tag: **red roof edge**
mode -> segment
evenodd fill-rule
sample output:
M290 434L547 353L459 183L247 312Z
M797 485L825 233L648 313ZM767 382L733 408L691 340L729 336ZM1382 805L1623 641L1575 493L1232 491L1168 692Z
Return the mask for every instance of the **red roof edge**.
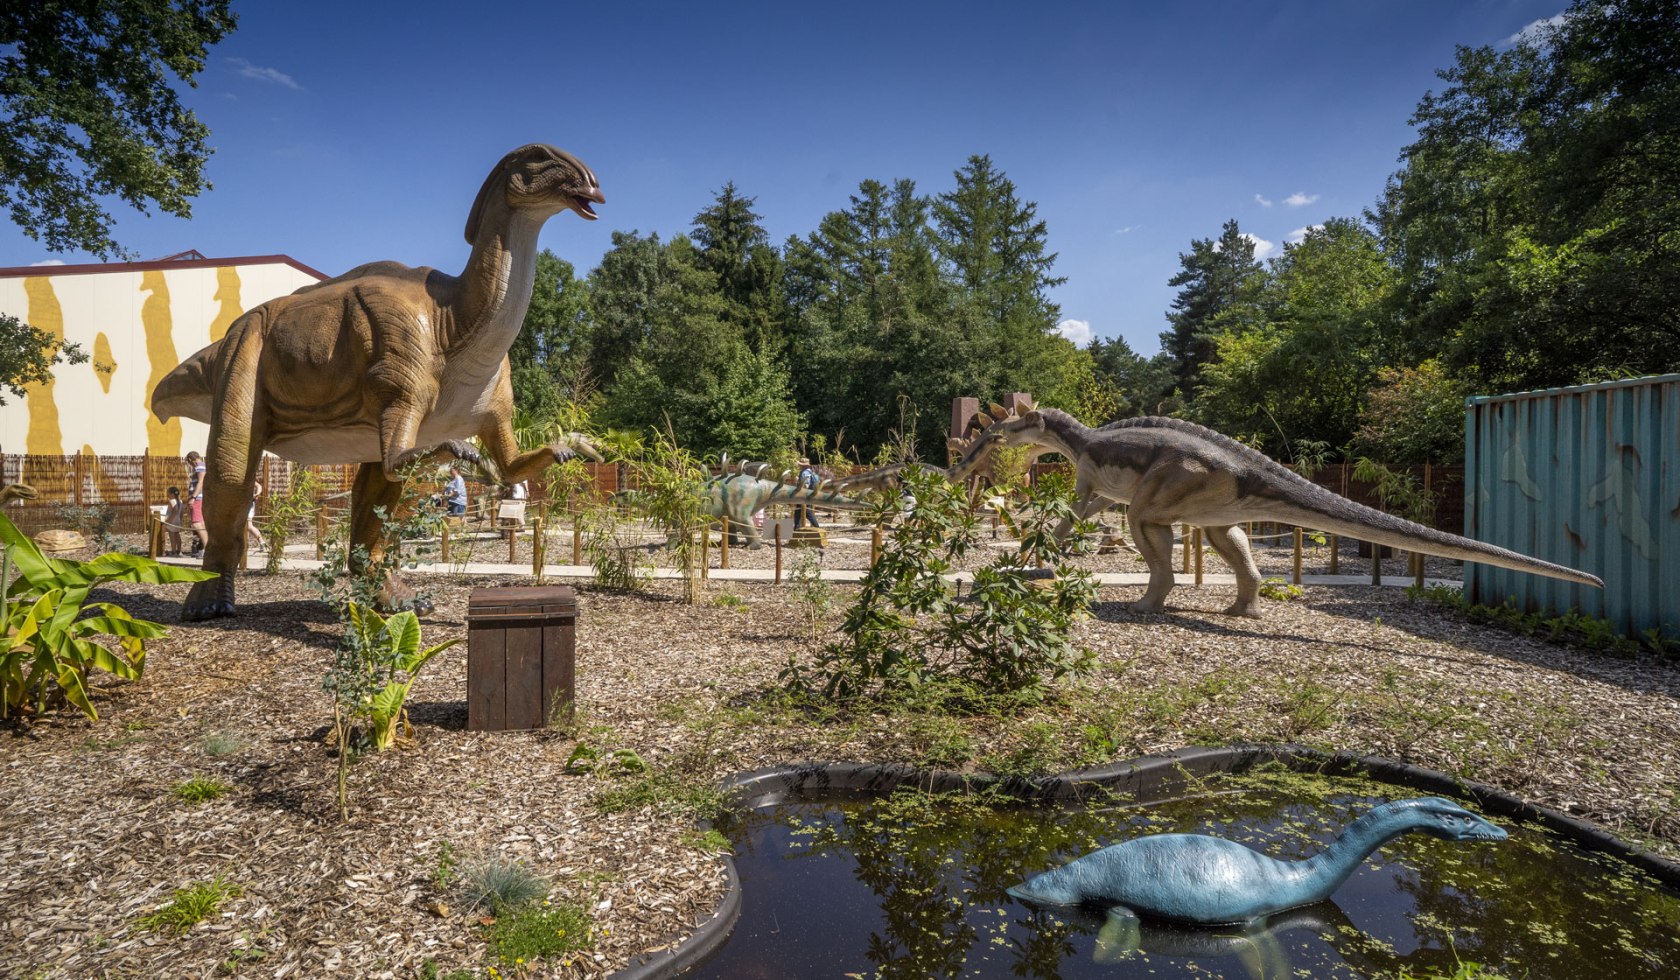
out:
M327 279L326 275L286 255L271 255L218 258L54 265L14 267L0 267L0 278L12 278L28 276L52 276L155 271L159 270L192 269L264 264L285 264L319 280Z

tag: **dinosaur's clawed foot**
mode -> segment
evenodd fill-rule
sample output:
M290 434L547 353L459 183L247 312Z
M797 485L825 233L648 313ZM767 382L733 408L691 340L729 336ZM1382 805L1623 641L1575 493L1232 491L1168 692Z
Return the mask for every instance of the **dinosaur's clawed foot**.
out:
M376 607L383 614L390 614L404 610L411 610L418 616L424 616L434 612L435 605L427 598L417 595L414 590L398 577L393 575L387 578L376 599Z
M1246 603L1237 602L1223 611L1225 615L1256 619L1262 618L1258 603L1253 601Z
M232 580L224 574L217 578L195 583L183 605L181 615L183 621L192 622L233 616L236 612Z

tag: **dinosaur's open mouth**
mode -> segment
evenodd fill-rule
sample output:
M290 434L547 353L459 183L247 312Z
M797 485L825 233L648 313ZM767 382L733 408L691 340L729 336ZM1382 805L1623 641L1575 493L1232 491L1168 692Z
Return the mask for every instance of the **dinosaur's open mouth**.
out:
M572 209L582 217L589 220L596 220L598 216L591 206L591 202L598 203L604 203L604 198L597 189L586 194L571 194Z

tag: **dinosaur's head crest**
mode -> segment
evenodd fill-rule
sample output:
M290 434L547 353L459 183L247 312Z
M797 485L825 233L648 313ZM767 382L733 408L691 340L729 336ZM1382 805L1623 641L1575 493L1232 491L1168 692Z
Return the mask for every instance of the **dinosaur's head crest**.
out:
M26 484L16 483L0 487L0 503L8 504L18 501L36 499L39 495L36 489Z
M469 244L476 241L483 217L493 194L499 191L510 210L540 212L544 217L569 209L588 221L598 218L591 205L605 202L593 171L571 154L546 144L528 144L507 154L489 174L477 195L469 215L465 235Z
M1485 840L1503 840L1508 836L1505 830L1466 809L1453 801L1442 798L1429 797L1406 801L1402 804L1410 808L1420 831L1442 839L1458 841Z

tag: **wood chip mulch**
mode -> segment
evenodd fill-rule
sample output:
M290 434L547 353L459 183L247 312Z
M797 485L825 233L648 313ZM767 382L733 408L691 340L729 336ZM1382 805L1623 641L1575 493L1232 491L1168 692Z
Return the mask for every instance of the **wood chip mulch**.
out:
M634 954L680 941L715 908L724 884L718 863L694 834L692 814L662 801L605 813L599 795L647 776L565 770L579 740L602 753L630 748L660 777L705 786L738 771L797 760L878 761L1047 772L1191 744L1224 741L1292 741L1390 756L1496 784L1527 799L1580 815L1676 858L1680 849L1680 671L1475 627L1387 588L1308 588L1300 601L1268 603L1261 621L1222 617L1230 589L1180 587L1167 614L1139 617L1121 607L1142 588L1107 588L1078 639L1098 654L1099 670L1020 718L1001 720L851 710L816 724L775 697L775 677L790 655L814 649L805 610L790 587L714 582L702 605L683 605L670 582L633 596L580 589L577 720L567 732L483 734L466 731L464 643L428 664L410 697L412 744L359 760L349 771L350 820L338 816L336 759L326 741L332 705L320 682L341 628L294 574L241 576L239 618L210 624L182 624L153 646L142 682L98 681L96 723L64 711L0 734L0 975L38 977L274 976L418 977L430 959L441 973L491 964L479 914L436 880L440 851L517 859L554 883L553 897L591 910L594 945L571 960L501 968L503 976L600 977L624 966ZM243 890L213 918L178 936L139 925L176 888L220 877ZM466 593L475 586L525 582L442 581L424 642L465 636ZM122 587L115 596L137 615L175 625L185 587ZM209 803L185 803L171 788L194 777L225 781L233 791ZM244 740L229 754L208 755L206 738Z

